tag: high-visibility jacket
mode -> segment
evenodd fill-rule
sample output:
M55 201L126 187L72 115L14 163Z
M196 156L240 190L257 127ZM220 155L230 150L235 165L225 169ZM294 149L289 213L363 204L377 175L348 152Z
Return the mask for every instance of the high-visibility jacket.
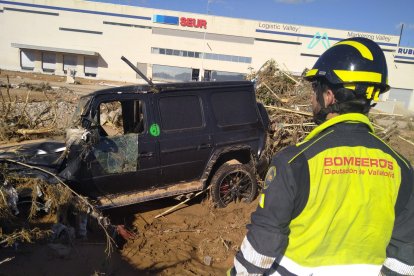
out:
M358 113L351 113L333 117L313 130L302 143L286 148L274 157L266 177L258 208L252 215L251 224L247 226L248 232L234 261L234 267L229 274L314 275L377 275L381 272L386 275L414 275L414 179L413 170L409 162L375 135L371 124L366 116Z

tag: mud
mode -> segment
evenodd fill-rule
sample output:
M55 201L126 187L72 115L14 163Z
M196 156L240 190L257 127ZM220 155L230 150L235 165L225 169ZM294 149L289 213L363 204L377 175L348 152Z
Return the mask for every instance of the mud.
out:
M139 234L135 240L126 244L120 253L131 264L138 269L161 275L224 275L227 269L232 266L233 258L238 249L245 234L245 226L250 220L250 213L257 207L257 202L246 204L240 203L231 205L224 209L213 208L207 198L202 202L196 202L158 219L153 218L164 210L155 208L154 204L145 205L152 209L141 213L135 214L132 225L137 229L141 229Z
M127 207L115 209L107 212L113 223L125 225L130 231L134 230L136 234L135 238L123 244L118 242L119 248L113 252L109 259L105 253L105 242L98 229L89 228L89 235L86 241L77 240L71 245L64 245L63 248L55 249L51 247L50 243L44 242L34 244L21 244L14 248L0 248L0 261L11 257L15 259L1 265L0 275L149 275L225 275L228 268L232 266L233 258L241 243L246 231L245 226L250 220L250 213L257 207L257 201L248 204L244 203L234 203L223 209L214 208L207 197L199 199L194 199L174 212L157 219L153 218L179 202L170 198Z

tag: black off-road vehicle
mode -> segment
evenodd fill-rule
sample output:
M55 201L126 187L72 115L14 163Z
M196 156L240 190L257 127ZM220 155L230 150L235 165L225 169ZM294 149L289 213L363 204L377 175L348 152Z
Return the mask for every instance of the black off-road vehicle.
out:
M264 154L269 119L264 107L256 102L254 84L248 81L237 82L197 82L153 85L130 86L100 90L81 98L70 127L67 131L66 143L50 142L21 147L11 154L7 152L0 153L0 158L13 158L25 156L23 160L27 163L45 168L57 174L68 182L74 190L96 201L102 209L127 205L167 197L183 195L210 188L213 201L220 207L224 207L229 203L238 199L248 201L253 200L257 192L256 176L266 170L268 162Z

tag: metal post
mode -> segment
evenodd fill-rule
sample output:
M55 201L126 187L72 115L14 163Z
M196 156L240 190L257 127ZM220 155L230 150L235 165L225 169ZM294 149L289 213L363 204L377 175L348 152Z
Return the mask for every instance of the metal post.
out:
M203 48L202 59L201 68L199 74L199 81L202 81L204 78L204 56L206 52L206 29L204 30L203 41L203 45L202 50ZM208 16L210 13L209 9L209 5L212 0L207 0L207 3L206 10Z

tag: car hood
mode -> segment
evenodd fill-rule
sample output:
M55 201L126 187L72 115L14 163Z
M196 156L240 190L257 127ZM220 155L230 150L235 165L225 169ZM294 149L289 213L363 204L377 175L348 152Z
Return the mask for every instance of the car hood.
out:
M60 158L66 148L65 142L46 140L48 141L36 142L11 146L0 147L0 161L5 159L9 159L15 161L21 162L26 164L35 166L55 168L59 167L64 158Z

